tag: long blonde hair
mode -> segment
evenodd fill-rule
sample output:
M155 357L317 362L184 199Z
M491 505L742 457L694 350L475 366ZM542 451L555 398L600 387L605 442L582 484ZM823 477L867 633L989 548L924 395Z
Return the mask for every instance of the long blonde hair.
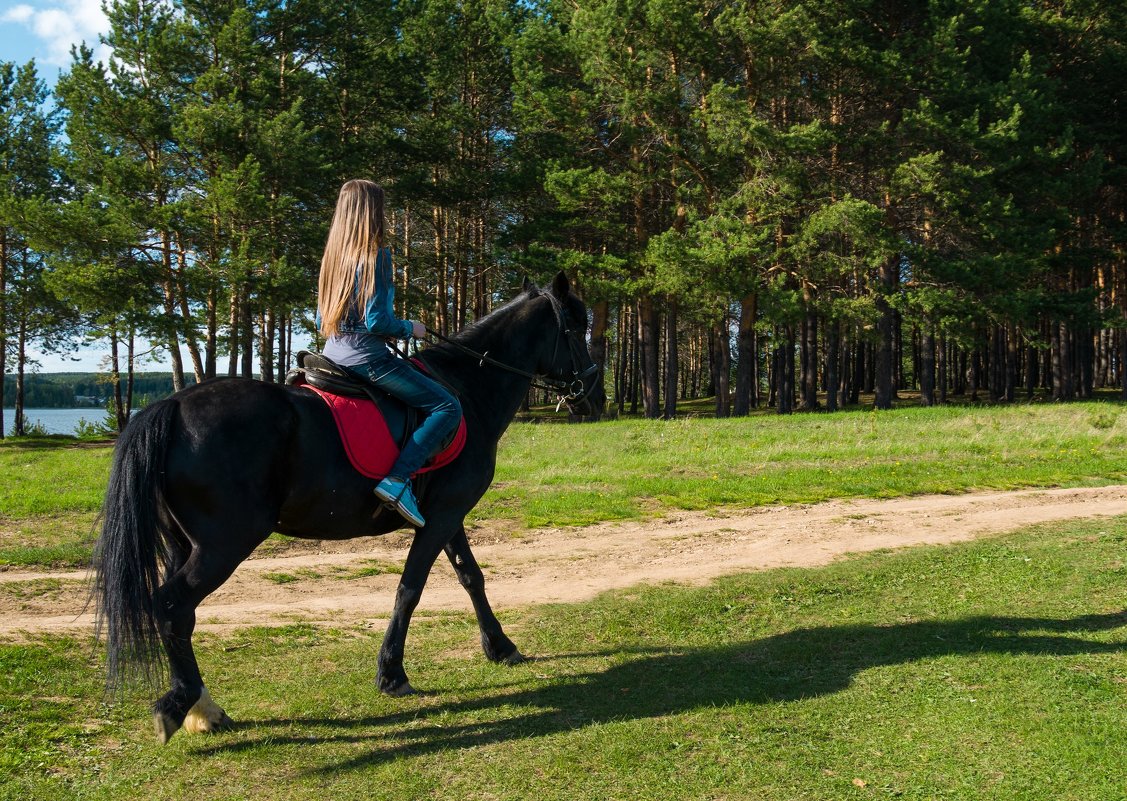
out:
M384 190L372 181L356 179L347 182L341 187L321 263L318 285L318 305L321 318L321 334L326 337L337 334L342 319L355 302L359 310L363 310L374 291L375 271L379 249L384 245Z

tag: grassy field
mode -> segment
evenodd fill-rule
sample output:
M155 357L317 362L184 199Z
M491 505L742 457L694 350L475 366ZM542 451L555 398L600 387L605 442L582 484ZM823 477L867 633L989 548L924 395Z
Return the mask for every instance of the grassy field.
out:
M407 667L425 697L384 698L373 688L374 657L382 632L364 629L273 628L197 638L204 671L214 695L241 724L234 732L208 737L177 736L167 747L155 745L144 696L107 707L101 694L99 658L88 641L48 638L0 646L0 797L15 799L568 799L978 799L1115 801L1125 798L1123 756L1127 751L1127 519L1043 527L965 545L866 555L818 569L775 570L723 579L705 588L651 587L604 595L590 604L513 609L502 616L511 635L535 660L511 669L488 664L475 647L476 629L469 613L419 617L408 645Z
M71 438L55 438L0 441L0 566L84 566L89 564L93 541L96 537L95 522L105 489L112 456L112 444L81 443Z
M1127 405L1114 403L1085 404L907 408L888 413L859 411L830 415L761 416L741 419L686 419L663 423L627 421L587 426L513 426L505 436L495 484L475 515L482 519L510 519L525 526L578 525L600 520L632 519L675 509L702 509L813 502L836 497L882 497L1030 486L1077 485L1117 482L1127 477Z
M471 516L471 522L511 529L642 518L675 510L809 502L835 497L877 497L1040 486L1070 486L1118 482L1127 478L1127 404L1108 402L964 408L955 406L786 416L764 415L740 419L686 419L667 422L627 420L588 425L515 424L502 439L495 484ZM104 492L111 449L58 439L0 443L0 565L87 565L95 516Z

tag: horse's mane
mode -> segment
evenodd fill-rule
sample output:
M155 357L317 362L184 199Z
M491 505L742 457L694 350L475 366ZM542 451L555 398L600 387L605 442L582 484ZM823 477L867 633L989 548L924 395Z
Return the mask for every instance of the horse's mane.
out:
M458 345L472 348L480 344L480 340L488 336L530 301L543 296L555 301L550 292L533 287L522 291L501 306L494 309L488 314L448 337L449 342L442 341L432 344L421 351L419 355L424 362L445 372L451 367L467 359L466 355L458 350Z
M545 290L531 288L521 292L501 306L452 335L450 339L465 345L468 340L472 340L482 333L490 331L518 307L522 307L530 300L543 296L552 297Z

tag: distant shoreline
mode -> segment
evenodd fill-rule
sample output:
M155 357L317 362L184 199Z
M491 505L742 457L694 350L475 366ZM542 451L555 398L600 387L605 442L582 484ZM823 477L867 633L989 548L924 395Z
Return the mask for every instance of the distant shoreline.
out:
M52 373L27 373L24 378L24 404L27 408L56 409L86 409L103 410L114 391L106 373L72 371ZM133 406L140 406L173 394L173 373L169 371L153 371L133 373ZM15 377L9 373L5 377L2 405L3 409L13 409L15 404ZM185 378L187 384L195 384L194 376L188 374Z

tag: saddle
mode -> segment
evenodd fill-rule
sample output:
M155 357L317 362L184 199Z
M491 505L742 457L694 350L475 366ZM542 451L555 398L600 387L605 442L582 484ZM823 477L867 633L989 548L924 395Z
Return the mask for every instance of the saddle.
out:
M363 475L376 479L385 477L420 421L419 411L367 381L360 378L321 354L301 350L297 355L297 367L286 373L285 384L292 386L303 386L320 396L332 411L344 447L354 467ZM443 443L439 451L418 473L428 472L448 464L460 454L466 438L464 418L455 430ZM417 369L423 369L418 362L414 362Z

